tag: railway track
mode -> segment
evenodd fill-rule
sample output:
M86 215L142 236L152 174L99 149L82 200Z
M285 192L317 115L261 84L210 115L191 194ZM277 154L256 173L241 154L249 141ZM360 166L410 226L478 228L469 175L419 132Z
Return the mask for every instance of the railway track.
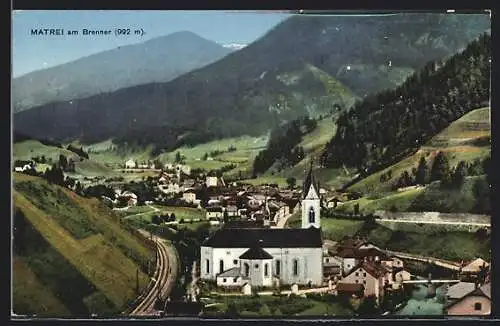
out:
M151 315L155 311L154 306L158 298L164 299L170 292L174 283L172 279L176 277L176 273L170 273L172 266L176 264L174 256L172 260L170 251L164 243L157 237L153 237L157 248L157 266L152 280L154 283L150 290L141 302L130 314L133 316L140 316Z

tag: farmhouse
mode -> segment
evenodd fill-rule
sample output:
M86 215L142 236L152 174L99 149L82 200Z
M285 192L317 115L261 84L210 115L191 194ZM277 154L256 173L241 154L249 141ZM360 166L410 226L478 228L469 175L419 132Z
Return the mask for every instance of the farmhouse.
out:
M218 230L201 245L201 279L216 281L218 285L239 286L246 284L253 286L271 286L276 283L285 284L321 285L323 281L323 258L322 239L320 225L319 203L320 199L317 185L314 180L311 167L306 177L303 190L302 229L244 228L237 228L225 227Z
M209 187L217 187L218 185L218 178L213 176L207 176L206 179L206 186Z
M125 162L125 168L130 169L136 168L137 166L136 167L136 162L133 160L131 159Z

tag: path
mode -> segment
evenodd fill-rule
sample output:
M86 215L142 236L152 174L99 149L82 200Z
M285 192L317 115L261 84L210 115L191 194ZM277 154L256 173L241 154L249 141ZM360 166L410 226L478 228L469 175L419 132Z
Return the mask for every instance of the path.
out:
M422 262L429 263L445 268L457 271L460 270L460 263L441 259L437 258L412 254L401 252L386 250L385 252L390 255L396 256L400 258L418 261Z
M405 220L385 219L376 219L376 221L384 222L403 223L424 224L430 224L451 225L457 225L472 226L487 227L491 227L491 224L483 223L461 222L438 221L433 221L411 220Z
M140 215L150 214L155 212L159 212L160 210L157 208L148 204L147 206L152 209L152 210L140 213L129 215L128 215L123 218L128 219L133 217L142 216Z
M153 240L157 247L157 265L154 275L151 280L150 289L136 308L132 311L130 315L140 316L141 315L152 315L155 311L155 303L158 298L165 299L170 293L177 276L177 260L175 250L172 246L168 245L160 238L156 236L153 236ZM143 236L148 237L148 232L140 229L139 231Z

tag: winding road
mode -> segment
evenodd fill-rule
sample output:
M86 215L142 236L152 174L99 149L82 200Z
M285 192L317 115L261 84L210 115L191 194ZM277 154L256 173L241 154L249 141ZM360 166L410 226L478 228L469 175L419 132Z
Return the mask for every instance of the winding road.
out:
M149 287L149 291L135 309L129 314L133 316L140 316L155 315L155 306L157 298L166 299L171 291L177 276L178 267L177 256L173 247L167 244L160 238L156 236L153 236L153 240L157 247L157 266ZM138 231L147 238L149 237L148 231L140 230Z

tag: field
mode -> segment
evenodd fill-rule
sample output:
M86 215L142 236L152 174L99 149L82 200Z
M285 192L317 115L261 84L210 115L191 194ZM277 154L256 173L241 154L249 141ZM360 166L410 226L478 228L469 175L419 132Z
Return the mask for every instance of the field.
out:
M406 191L396 192L385 194L381 194L377 196L369 196L339 204L336 210L340 212L344 212L349 213L354 211L354 205L359 204L360 213L372 213L378 210L389 210L395 207L397 211L406 211L412 204L415 199L420 195L424 193L425 189L424 187L407 189Z
M54 163L58 161L61 154L69 158L76 160L78 157L78 155L66 149L45 145L35 140L28 140L20 142L13 144L13 156L14 160L30 160L34 157L39 156L44 156L47 160L51 159Z
M364 223L363 221L344 219L330 218L326 218L324 216L321 220L321 227L324 237L329 240L338 241L345 236L352 236L356 234L362 227ZM286 227L291 228L301 228L301 213L302 212L298 211L289 218L287 222Z
M470 112L454 122L447 128L433 138L426 144L419 149L416 153L389 167L379 172L373 174L348 188L348 190L366 193L386 192L396 180L404 170L410 170L417 166L421 156L425 157L427 162L431 162L438 151L443 151L446 155L449 161L450 167L454 167L461 160L468 161L472 161L478 158L483 158L491 154L491 144L482 141L489 138L491 133L490 108L481 108ZM382 183L380 181L380 176L390 170L392 173L392 179Z
M20 273L14 275L14 284L25 284L14 288L14 311L18 314L43 314L55 317L69 312L72 316L88 316L91 312L102 316L115 314L124 310L130 301L136 297L136 272L139 271L139 290L143 289L149 281L146 271L148 260L154 260L154 252L139 238L125 228L117 216L96 199L85 199L64 188L49 184L40 178L24 175L14 174L14 205L18 210L15 216L16 232L14 236L15 267Z
M480 237L474 233L445 231L428 227L425 232L418 230L419 226L415 225L415 231L393 231L383 226L379 225L368 234L368 240L383 248L387 248L391 250L399 251L442 258L443 259L459 261L463 259L473 259L479 257L488 260L491 256L491 240L489 237L485 238Z

